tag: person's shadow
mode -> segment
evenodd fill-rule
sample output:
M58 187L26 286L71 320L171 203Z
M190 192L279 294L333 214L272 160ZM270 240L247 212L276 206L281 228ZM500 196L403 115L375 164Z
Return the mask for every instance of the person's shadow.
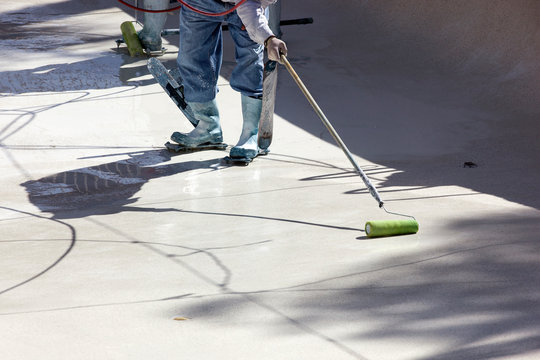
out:
M211 171L216 171L220 169L220 159L214 159L202 161L188 161L180 163L163 164L171 159L170 153L166 150L151 150L133 153L127 153L130 157L126 159L84 168L76 169L25 182L20 185L26 189L30 201L42 211L52 213L54 218L60 219L73 218L79 218L99 214L112 214L124 211L146 211L142 208L128 206L139 199L133 196L150 180L195 169L207 168ZM160 211L155 208L150 211Z

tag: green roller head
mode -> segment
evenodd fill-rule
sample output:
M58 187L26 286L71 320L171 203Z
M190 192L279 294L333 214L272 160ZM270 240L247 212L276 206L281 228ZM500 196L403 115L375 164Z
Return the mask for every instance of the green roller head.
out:
M411 219L407 220L388 220L370 221L366 222L365 226L365 230L368 237L378 237L411 234L417 233L419 226L416 220Z
M134 26L132 21L125 21L120 26L124 41L126 44L131 57L139 56L144 54L144 51L142 47L141 43Z

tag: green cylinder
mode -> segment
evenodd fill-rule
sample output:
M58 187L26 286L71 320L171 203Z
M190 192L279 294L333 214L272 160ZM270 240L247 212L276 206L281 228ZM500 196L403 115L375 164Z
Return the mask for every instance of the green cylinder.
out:
M125 21L120 26L123 37L126 44L131 57L139 56L145 54L141 44L134 26L131 21Z
M365 227L365 232L368 237L378 237L400 235L409 234L413 234L418 232L419 226L417 221L412 219L407 220L388 220L370 221L366 222Z

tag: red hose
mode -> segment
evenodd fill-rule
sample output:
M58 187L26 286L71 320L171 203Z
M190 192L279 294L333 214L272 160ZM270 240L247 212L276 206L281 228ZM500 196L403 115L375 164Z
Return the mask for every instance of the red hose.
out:
M242 0L237 3L234 7L230 9L220 13L213 13L205 12L195 8L192 6L186 3L182 0L176 0L186 7L191 10L197 13L208 16L216 16L214 17L222 16L226 15L236 10L239 6L243 4L246 0Z
M177 7L159 10L153 10L141 8L130 4L122 0L116 0L128 7L137 11L152 13L158 13L169 12L174 11L182 7L182 5L191 10L195 12L203 15L217 17L226 15L236 10L239 6L243 4L246 0L242 0L238 2L235 6L228 10L218 13L212 13L203 11L196 8L188 4L182 0L177 0L181 5L177 6Z

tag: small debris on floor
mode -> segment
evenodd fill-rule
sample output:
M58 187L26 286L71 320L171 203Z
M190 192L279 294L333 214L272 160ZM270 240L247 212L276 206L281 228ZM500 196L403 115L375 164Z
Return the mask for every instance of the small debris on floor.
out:
M184 321L189 320L189 318L183 317L175 317L174 320L179 321Z

